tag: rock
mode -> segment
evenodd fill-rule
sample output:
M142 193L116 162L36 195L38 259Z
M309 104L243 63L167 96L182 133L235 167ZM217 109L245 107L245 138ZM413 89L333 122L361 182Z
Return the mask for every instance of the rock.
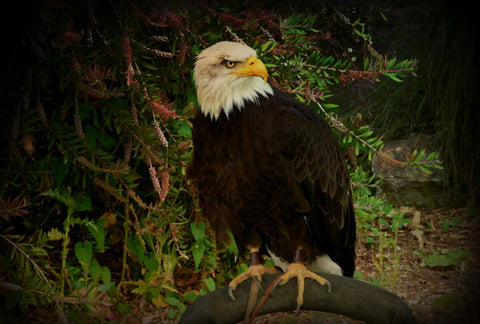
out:
M396 205L407 206L413 206L438 207L443 206L446 202L443 196L444 180L444 170L438 169L430 169L433 174L428 174L417 168L407 165L406 161L416 149L419 153L422 149L426 151L426 156L432 152L434 146L431 138L418 136L408 139L389 142L385 146L380 152L375 153L372 159L372 170L377 178L384 178L379 190L377 190L377 195L384 195L386 202Z

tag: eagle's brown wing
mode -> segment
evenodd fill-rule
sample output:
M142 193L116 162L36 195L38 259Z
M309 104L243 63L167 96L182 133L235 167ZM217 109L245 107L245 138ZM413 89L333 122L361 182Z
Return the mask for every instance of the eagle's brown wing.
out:
M290 170L290 175L308 203L308 210L303 211L308 228L312 233L321 252L326 253L336 262L340 265L346 276L353 276L354 271L356 230L355 218L350 187L348 168L339 146L329 126L323 118L310 107L295 100L276 89L274 96L281 107L277 125L280 144L282 153L288 162Z

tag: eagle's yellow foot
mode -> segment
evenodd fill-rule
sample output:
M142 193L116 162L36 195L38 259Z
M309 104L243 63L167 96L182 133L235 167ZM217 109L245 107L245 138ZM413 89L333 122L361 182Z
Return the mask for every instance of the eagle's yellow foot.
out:
M262 264L258 264L254 265L251 265L246 272L243 273L234 278L230 283L228 287L228 293L231 299L236 300L233 294L233 290L235 290L239 284L246 280L253 277L261 291L262 289L261 285L262 277L263 275L276 272L274 268L270 267L266 267Z
M331 292L331 283L324 278L306 269L305 265L302 263L291 263L288 267L287 271L282 275L278 282L279 285L283 285L287 283L289 279L293 277L297 277L298 289L296 315L303 304L303 299L305 287L304 279L309 278L314 280L322 285L327 285L328 289L328 292Z

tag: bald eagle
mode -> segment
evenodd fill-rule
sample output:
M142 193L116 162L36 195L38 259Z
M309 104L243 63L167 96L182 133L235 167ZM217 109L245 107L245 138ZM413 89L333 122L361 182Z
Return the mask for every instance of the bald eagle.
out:
M250 266L248 271L235 278L229 285L229 291L233 299L233 291L239 283L252 276L261 282L261 276L268 272L261 256L262 251L268 251L275 263L285 271L279 284L283 284L293 277L297 277L298 287L297 310L302 306L305 278L310 278L321 284L330 286L328 281L313 272L326 272L353 277L355 266L356 226L348 170L338 144L326 121L312 108L295 100L267 82L268 76L266 67L252 48L236 42L221 42L203 50L198 56L194 68L194 77L200 109L196 113L193 123L193 157L186 174L197 187L200 207L215 232L217 241L228 241L230 232L238 245L250 250Z

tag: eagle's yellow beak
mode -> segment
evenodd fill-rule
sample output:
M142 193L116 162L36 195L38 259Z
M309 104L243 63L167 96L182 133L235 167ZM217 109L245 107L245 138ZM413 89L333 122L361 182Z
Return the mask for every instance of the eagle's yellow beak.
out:
M266 84L268 77L268 73L265 65L262 61L257 58L250 56L246 62L238 64L236 70L230 73L231 75L248 76L257 76L263 78Z

